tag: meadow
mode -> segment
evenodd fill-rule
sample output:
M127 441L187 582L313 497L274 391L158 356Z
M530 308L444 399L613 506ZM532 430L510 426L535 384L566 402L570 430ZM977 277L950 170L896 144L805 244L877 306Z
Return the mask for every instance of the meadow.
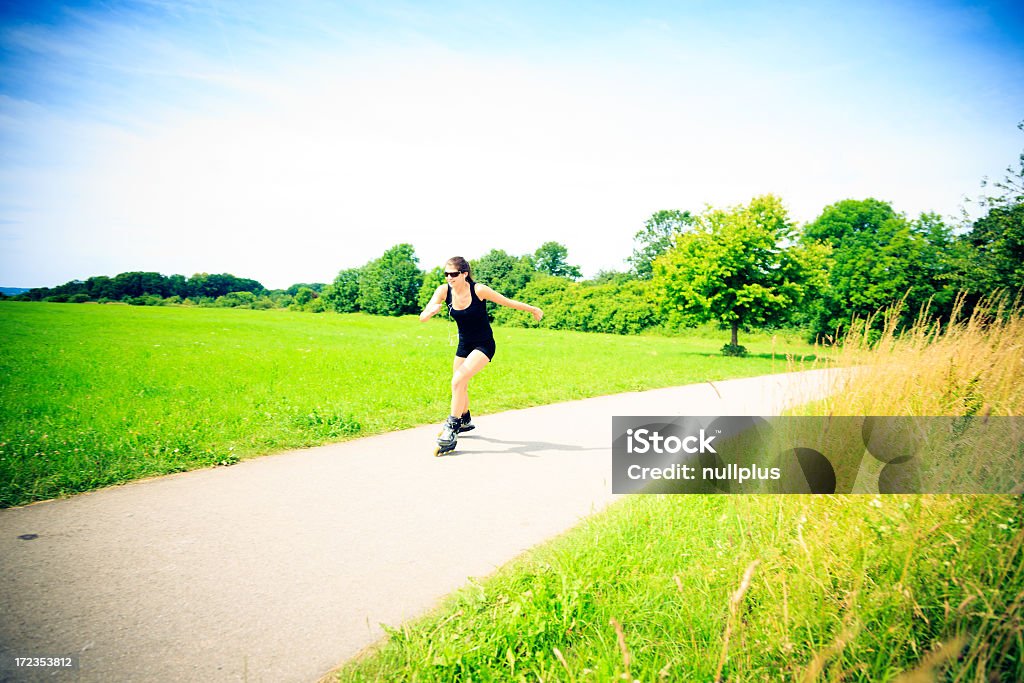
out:
M416 318L177 307L0 302L0 377L0 507L9 507L162 474L235 463L244 458L442 421L448 412L453 324L439 319L422 325ZM619 392L786 371L820 352L803 342L797 333L745 335L750 358L725 358L719 354L724 334L702 329L691 336L625 336L498 327L496 361L473 381L470 404L475 415Z
M1024 499L1018 495L916 495L742 496L633 495L623 499L559 537L528 552L490 576L470 582L430 614L412 623L385 625L388 637L333 674L337 681L895 681L1008 682L1024 680ZM843 390L798 412L823 415L1024 415L1024 317L1019 310L984 309L956 325L940 326L922 321L910 332L897 336L891 319L883 333L853 333L837 361L861 368Z

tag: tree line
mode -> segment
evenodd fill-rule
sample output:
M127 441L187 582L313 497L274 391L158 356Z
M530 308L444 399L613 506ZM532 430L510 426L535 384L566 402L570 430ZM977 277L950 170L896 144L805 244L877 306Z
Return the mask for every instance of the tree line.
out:
M1024 287L1024 152L1017 168L1008 168L1004 180L983 184L989 192L977 200L980 218L948 222L932 212L910 217L876 198L842 200L824 208L817 218L802 226L790 218L782 200L772 194L756 197L746 204L724 208L707 207L703 211L667 210L654 213L636 235L626 271L603 271L587 281L569 260L566 245L551 241L529 254L513 255L497 248L471 261L474 277L509 297L526 300L547 312L540 324L502 307L491 312L497 323L628 334L656 328L675 330L714 320L731 332L723 352L741 354L740 330L791 325L808 330L810 337L826 341L841 338L854 319L864 319L899 301L904 324L910 322L923 310L939 318L948 317L958 303L969 308L980 299L1000 292L1014 296ZM422 271L412 244L398 244L361 267L341 270L331 283L295 284L287 290L266 290L259 282L226 274L184 276L134 272L30 290L14 299L75 302L122 301L138 304L189 304L401 316L420 311L443 278L441 266Z
M828 342L840 339L856 319L864 320L897 303L901 324L908 325L921 313L947 320L958 305L968 312L980 299L997 295L1019 296L1024 284L1024 152L1016 169L1009 167L1003 180L988 185L989 193L977 200L981 218L948 222L930 211L913 217L897 211L891 203L873 198L843 200L827 206L813 221L799 226L789 215L781 199L771 194L754 198L747 204L724 208L707 207L704 211L667 210L654 213L635 236L628 271L603 273L581 282L579 268L569 263L566 246L550 241L531 254L515 255L496 249L471 262L475 278L504 294L542 307L547 314L539 323L502 307L491 312L497 323L628 334L655 328L675 330L714 320L731 332L723 352L742 355L739 330L788 326L806 329L810 339ZM411 244L398 245L360 269L345 270L319 294L323 310L398 315L420 311L443 278L441 267L421 272Z
M230 274L196 274L188 278L182 275L165 276L155 272L125 272L112 277L96 276L84 280L74 280L52 288L35 288L12 298L16 300L82 303L90 301L102 302L121 301L143 305L170 300L178 304L187 299L198 300L211 300L234 293L267 294L267 290L256 280L240 278Z

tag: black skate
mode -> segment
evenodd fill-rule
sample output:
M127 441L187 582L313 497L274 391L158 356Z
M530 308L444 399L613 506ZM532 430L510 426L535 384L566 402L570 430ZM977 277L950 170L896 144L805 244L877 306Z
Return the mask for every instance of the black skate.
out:
M434 452L434 456L441 456L446 454L455 450L457 442L457 438L461 422L459 418L448 416L437 439L437 445Z
M472 431L475 427L471 420L470 412L466 411L462 416L460 420L459 432L460 434L465 432Z

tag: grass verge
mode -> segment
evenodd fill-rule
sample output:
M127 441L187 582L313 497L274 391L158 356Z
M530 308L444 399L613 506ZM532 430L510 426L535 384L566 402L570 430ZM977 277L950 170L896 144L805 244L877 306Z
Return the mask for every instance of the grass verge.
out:
M946 680L1019 681L1024 675L1020 629L1024 613L1024 555L1020 500L1002 497L740 496L633 496L517 560L482 582L472 581L426 619L390 629L387 643L338 672L338 681L608 681L891 680L905 673L942 667Z

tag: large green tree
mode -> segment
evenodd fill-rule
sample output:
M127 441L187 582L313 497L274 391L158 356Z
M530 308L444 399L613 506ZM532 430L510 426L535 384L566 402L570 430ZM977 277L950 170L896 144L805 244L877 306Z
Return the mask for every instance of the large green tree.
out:
M780 199L771 194L752 199L750 203L725 210L709 209L695 219L693 229L676 236L674 246L653 262L654 283L669 323L678 325L717 320L731 328L729 351L740 352L738 332L741 325L767 325L787 322L809 289L819 283L822 263L827 250L823 245L795 245L796 229Z
M871 198L862 200L844 200L826 207L818 218L804 228L805 243L827 245L832 250L828 260L828 283L811 307L810 322L816 335L825 338L840 337L854 318L867 318L882 309L901 301L905 303L902 314L906 323L912 320L925 305L932 305L931 313L945 314L954 295L949 276L953 266L950 249L953 239L951 231L936 214L924 214L914 221L895 211L889 203Z
M409 244L399 244L387 250L380 258L370 261L361 269L359 279L359 290L357 300L360 310L371 314L396 316L417 312L417 298L422 282L422 274L417 265L418 259L415 255L413 246Z

